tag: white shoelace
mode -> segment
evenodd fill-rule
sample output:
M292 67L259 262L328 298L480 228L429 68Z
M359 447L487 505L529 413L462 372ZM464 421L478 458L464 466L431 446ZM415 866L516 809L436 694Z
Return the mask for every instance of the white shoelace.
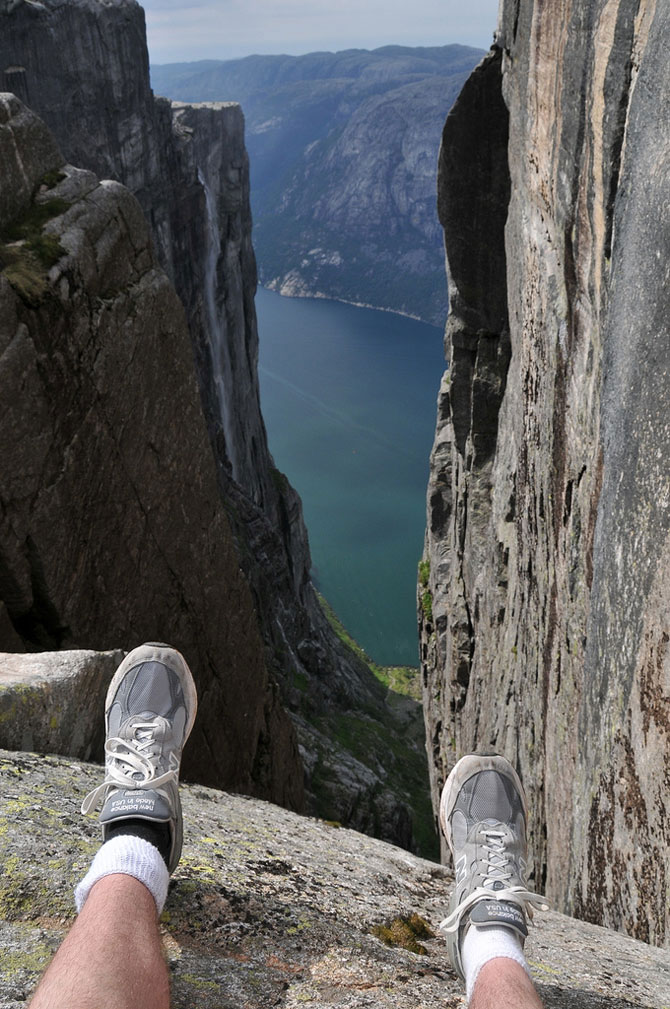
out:
M505 871L510 860L505 851L504 832L493 830L481 830L487 843L482 846L485 856L487 871L484 884L470 893L439 926L441 930L448 933L456 931L464 914L481 899L508 900L519 905L532 921L534 908L546 911L549 907L544 898L521 885L509 886L494 890L490 887L496 882L505 881L512 879L513 872Z
M136 722L133 726L133 735L130 741L117 737L111 737L105 742L106 765L106 773L104 781L90 792L82 802L81 811L85 814L96 807L103 798L109 786L129 790L143 789L150 787L167 798L167 794L162 786L178 780L178 762L170 752L170 763L174 765L163 774L157 774L157 767L160 756L160 748L156 743L155 736L157 729L165 722L164 718L149 722Z

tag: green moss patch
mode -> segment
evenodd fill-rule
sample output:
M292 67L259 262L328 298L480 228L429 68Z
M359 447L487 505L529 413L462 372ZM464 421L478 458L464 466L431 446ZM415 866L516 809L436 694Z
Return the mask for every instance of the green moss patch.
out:
M22 216L11 223L0 236L0 265L13 288L24 301L34 307L43 299L47 289L47 272L66 253L56 236L44 233L43 229L48 222L64 213L70 206L65 200L55 198L38 203L33 203Z
M66 178L66 173L60 170L56 169L44 174L40 182L40 187L44 187L48 190L52 189Z
M389 691L385 707L364 711L337 714L318 720L318 728L329 738L335 738L342 747L367 766L384 768L386 786L406 802L412 813L412 826L417 853L429 859L439 860L439 851L430 796L427 761L424 746L422 722L415 723L414 738L406 721L396 719L394 709L400 701L400 707L411 705L410 699L420 706L421 690L419 670L411 667L381 667L374 663L347 631L327 601L319 594L319 600L326 616L338 637L369 668L371 672ZM323 797L323 805L318 814L327 821L337 816L325 801L329 784L323 762L318 759L312 773L312 787L319 800Z
M2 237L4 241L8 242L26 241L31 243L40 237L44 227L49 221L62 214L69 208L69 204L61 199L53 198L38 203L33 202L21 217L13 221L6 229Z
M32 986L34 979L42 973L52 958L53 952L46 943L40 942L31 951L11 950L0 950L0 971L5 982L25 981Z
M371 932L385 944L389 946L400 947L417 954L427 955L428 950L417 940L434 938L434 934L425 920L415 912L405 917L397 917L386 923L372 927Z

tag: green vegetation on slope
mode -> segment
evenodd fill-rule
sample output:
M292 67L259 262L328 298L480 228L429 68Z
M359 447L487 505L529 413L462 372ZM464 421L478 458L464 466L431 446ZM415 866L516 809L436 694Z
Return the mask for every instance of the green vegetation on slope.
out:
M32 306L38 305L46 293L48 271L65 253L57 238L43 230L48 222L66 211L69 205L66 201L54 198L31 204L20 218L13 221L0 236L0 264L9 282L22 299ZM41 185L51 188L62 178L61 173L50 173L42 181Z
M353 639L325 599L318 597L329 622L344 645L366 664L377 680L387 688L385 721L380 720L380 711L336 713L332 718L321 718L319 728L367 766L384 768L387 786L404 799L411 810L413 830L417 852L424 857L439 860L439 850L430 795L422 709L420 702L421 691L418 669L410 667L381 667L371 661L359 644Z
M330 624L342 642L364 662L379 681L390 690L398 694L403 695L421 703L421 688L418 668L409 666L381 666L375 663L349 633L325 598L319 594L319 601Z

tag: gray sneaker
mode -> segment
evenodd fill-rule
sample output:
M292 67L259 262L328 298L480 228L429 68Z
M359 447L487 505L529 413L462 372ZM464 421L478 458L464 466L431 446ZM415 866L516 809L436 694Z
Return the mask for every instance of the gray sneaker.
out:
M462 758L452 770L443 789L440 806L440 825L453 855L456 878L450 904L450 915L439 925L446 936L451 964L462 979L464 975L460 952L464 935L472 923L480 927L505 926L515 931L523 943L527 935L526 915L532 919L532 907L549 909L543 898L527 889L526 801L522 785L514 769L506 759L498 755L474 754Z
M102 801L103 806L100 818L105 840L110 826L123 819L141 819L159 824L167 823L170 831L169 873L175 869L181 853L183 830L178 784L181 752L194 723L197 707L196 688L188 666L179 652L165 644L150 643L137 647L126 656L111 681L106 698L105 780L84 799L81 812L87 813Z

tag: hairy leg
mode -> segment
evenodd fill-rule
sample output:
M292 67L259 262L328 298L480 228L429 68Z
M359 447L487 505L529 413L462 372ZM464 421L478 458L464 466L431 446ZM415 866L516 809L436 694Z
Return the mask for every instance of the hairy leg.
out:
M160 938L155 901L148 889L132 876L119 873L103 877L93 887L80 914L39 984L30 1004L31 1009L169 1009L169 979Z
M532 982L523 968L514 960L499 957L489 961L483 966L477 977L468 1009L543 1009L543 1005Z

